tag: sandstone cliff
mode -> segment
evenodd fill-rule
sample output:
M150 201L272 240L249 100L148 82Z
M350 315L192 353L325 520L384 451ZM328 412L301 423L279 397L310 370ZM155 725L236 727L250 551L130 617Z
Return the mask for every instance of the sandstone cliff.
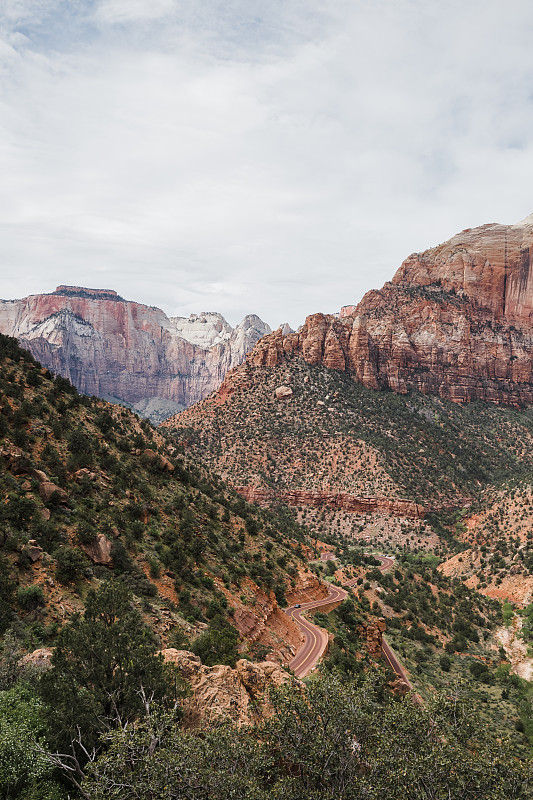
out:
M533 402L533 270L531 266L531 251L533 243L533 215L513 226L492 224L466 230L439 246L407 258L391 281L380 290L369 292L357 306L344 306L339 317L317 313L309 317L299 332L285 335L281 329L261 340L249 357L250 365L270 367L281 363L291 355L300 355L306 362L349 372L362 384L375 389L388 388L400 393L416 390L461 402L479 399L510 405Z
M227 719L231 720L239 725L250 724L261 720L272 712L269 690L290 683L297 685L302 685L277 664L270 662L253 663L244 659L237 661L235 668L221 665L210 667L202 665L200 659L191 652L169 649L162 651L165 661L175 664L182 677L189 684L192 694L183 701L184 723L186 727L191 728Z
M276 491L264 487L248 486L236 486L235 490L249 502L261 505L267 505L279 501L290 506L310 506L316 508L326 508L336 510L342 510L360 514L386 514L413 519L423 519L425 512L424 507L412 501L398 498L370 497L361 497L342 492L334 492L303 490L299 489L283 491Z
M189 318L168 318L160 309L124 300L111 290L94 290L77 287L59 286L53 294L29 296L21 300L0 301L0 332L13 336L49 369L68 378L81 392L106 398L114 398L138 405L140 411L147 407L147 400L155 398L183 406L187 406L201 399L219 386L228 370L242 362L246 354L270 328L256 316L250 314L233 330L219 313L193 315ZM179 409L168 406L168 413Z

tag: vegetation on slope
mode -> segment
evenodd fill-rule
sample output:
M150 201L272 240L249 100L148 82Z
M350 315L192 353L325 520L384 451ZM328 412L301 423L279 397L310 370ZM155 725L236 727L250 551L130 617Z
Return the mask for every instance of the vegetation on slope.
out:
M366 389L345 373L309 365L295 356L282 366L271 369L242 367L234 391L213 396L167 421L179 439L234 485L256 484L279 490L300 488L350 492L354 494L410 498L426 505L459 504L464 497L477 496L487 486L525 474L533 468L533 411L497 407L487 403L473 403L462 406L438 398L412 394L406 396ZM291 387L293 396L276 399L275 391L281 384ZM231 388L232 375L226 379L226 389Z
M236 608L253 612L252 603L257 596L284 603L284 591L292 587L305 566L299 548L306 534L288 511L268 512L249 505L218 479L184 457L150 425L127 410L78 393L64 378L51 376L9 337L0 337L0 535L0 629L11 627L31 647L54 641L61 624L74 612L82 612L87 589L112 575L131 590L139 607L163 644L193 637L224 618L231 625ZM102 543L110 548L111 562L105 565L92 562L101 560Z
M78 394L66 381L53 377L6 336L0 339L0 532L0 625L5 634L0 661L0 799L65 800L65 775L71 775L79 797L154 798L317 798L457 796L503 798L526 797L531 790L523 748L529 731L530 700L497 656L488 657L491 631L499 621L499 606L434 570L437 562L405 555L397 570L386 577L342 540L338 549L346 570L362 579L351 596L332 616L317 615L336 635L321 678L278 694L274 717L255 729L220 728L195 735L181 731L176 705L185 688L157 653L162 644L192 647L207 664L234 663L241 652L253 653L236 631L238 611L252 611L258 597L283 603L286 591L295 588L310 541L289 510L265 511L247 504L190 457L195 455L240 480L247 456L266 486L322 486L329 464L334 481L344 476L349 491L429 499L479 493L485 484L524 474L529 465L529 412L479 408L477 415L433 399L367 392L346 377L297 362L259 387L250 409L239 392L206 422L206 434L189 428L174 443L126 410ZM428 704L421 709L390 696L383 673L374 673L359 632L371 613L387 616L391 636ZM31 649L42 643L55 645L51 671L41 675L20 667L21 646ZM464 697L447 677L465 677L466 693L479 699L493 733L479 733ZM111 544L111 564L97 565L94 554L104 539ZM273 400L274 388L290 378L291 400ZM500 718L483 689L500 691ZM255 651L263 657L269 650L261 640ZM431 690L441 686L446 696L437 698ZM493 435L496 424L503 426L498 440ZM259 454L251 439L260 436Z

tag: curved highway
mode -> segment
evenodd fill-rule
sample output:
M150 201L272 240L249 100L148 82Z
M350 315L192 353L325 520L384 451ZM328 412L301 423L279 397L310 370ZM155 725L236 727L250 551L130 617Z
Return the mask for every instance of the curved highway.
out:
M325 651L328 643L328 633L307 620L302 614L305 611L319 608L335 602L341 602L348 595L344 589L331 585L328 596L319 600L307 602L289 607L285 611L296 623L304 635L304 643L298 652L288 665L299 678L305 677L314 667Z
M297 677L301 678L308 675L322 656L327 647L328 639L327 632L302 617L302 612L322 607L334 602L340 602L347 596L347 592L337 586L329 585L329 596L320 600L294 605L284 610L296 623L304 635L304 643L289 665ZM383 635L382 640L382 655L396 675L412 690L413 687L402 666ZM374 559L381 561L380 571L385 572L394 565L394 559L384 555L374 555ZM332 553L321 553L321 560L330 560L335 557ZM344 583L348 588L357 584L357 577ZM373 555L365 552L365 556Z

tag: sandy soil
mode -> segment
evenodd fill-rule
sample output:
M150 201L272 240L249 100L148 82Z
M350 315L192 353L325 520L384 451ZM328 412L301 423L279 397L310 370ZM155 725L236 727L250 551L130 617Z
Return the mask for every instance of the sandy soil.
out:
M522 639L516 638L522 627L522 620L520 616L515 615L509 627L504 627L497 630L495 634L497 640L501 643L504 648L512 667L512 671L521 677L529 681L533 680L533 659L527 657L527 647Z

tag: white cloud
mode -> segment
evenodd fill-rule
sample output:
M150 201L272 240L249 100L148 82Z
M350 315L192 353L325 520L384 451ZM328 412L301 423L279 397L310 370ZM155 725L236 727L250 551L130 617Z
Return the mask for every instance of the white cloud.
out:
M107 286L130 298L162 306L170 313L217 309L233 320L256 311L273 325L286 320L296 324L315 310L333 311L389 279L405 255L444 240L458 230L488 221L514 222L533 210L530 192L533 120L531 35L533 8L520 0L431 3L415 0L334 0L327 6L317 0L226 0L104 0L98 4L60 0L11 0L0 14L2 82L0 92L0 297L52 290L57 282Z
M124 24L164 18L170 15L176 8L178 0L100 0L95 9L94 19L101 24Z

